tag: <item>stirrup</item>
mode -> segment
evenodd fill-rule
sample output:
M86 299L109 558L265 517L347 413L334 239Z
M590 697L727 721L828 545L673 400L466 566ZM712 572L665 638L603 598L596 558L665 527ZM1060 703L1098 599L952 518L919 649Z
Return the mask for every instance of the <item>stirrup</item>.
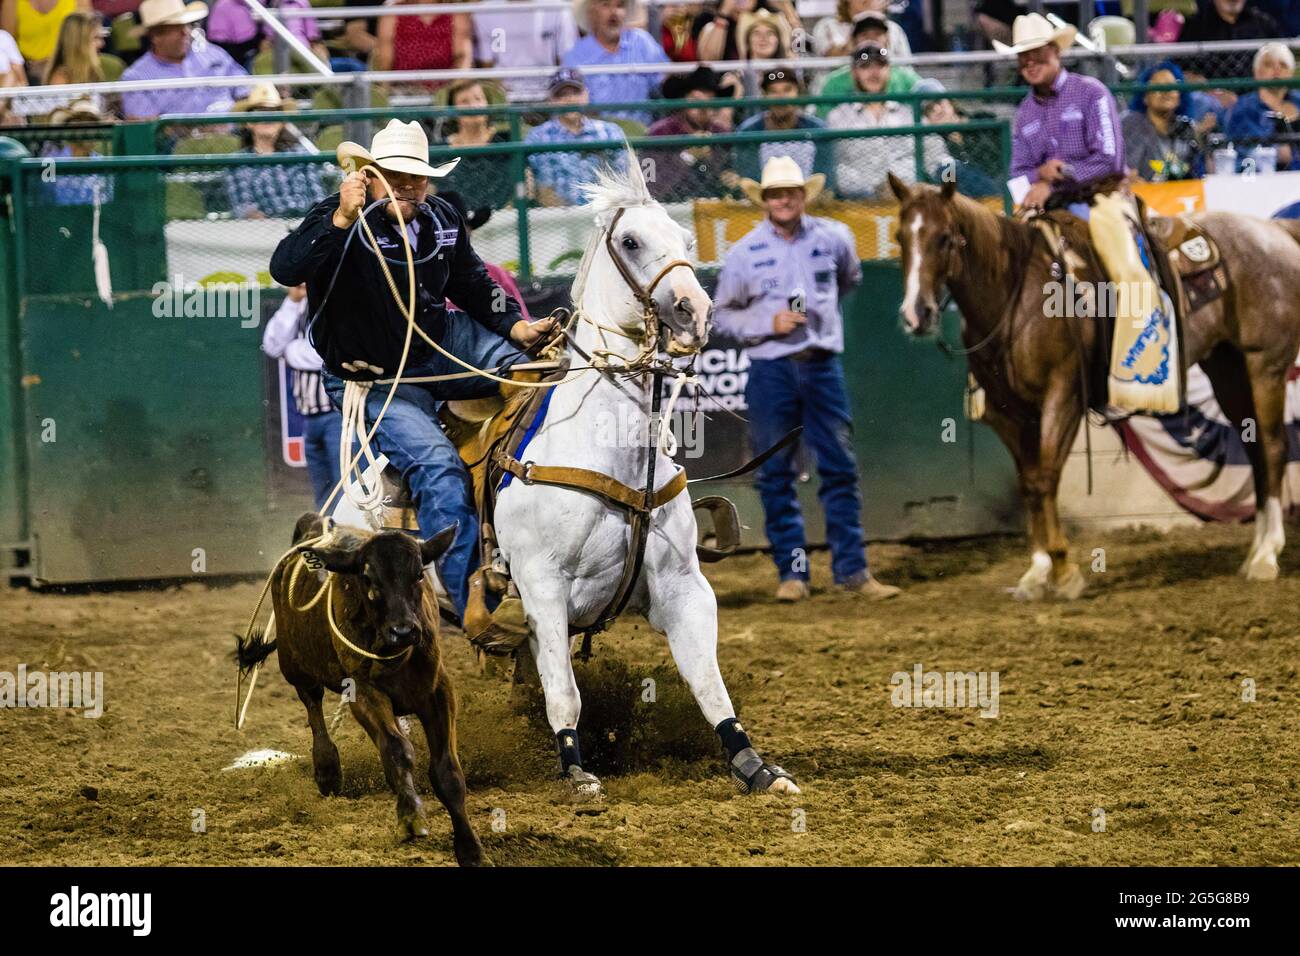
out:
M730 763L732 781L738 793L742 795L767 791L779 779L786 779L797 785L793 776L778 766L766 763L751 746L738 752Z
M517 597L508 596L502 599L495 611L481 618L466 620L465 634L473 645L487 653L497 655L508 655L528 641L530 633L522 601Z

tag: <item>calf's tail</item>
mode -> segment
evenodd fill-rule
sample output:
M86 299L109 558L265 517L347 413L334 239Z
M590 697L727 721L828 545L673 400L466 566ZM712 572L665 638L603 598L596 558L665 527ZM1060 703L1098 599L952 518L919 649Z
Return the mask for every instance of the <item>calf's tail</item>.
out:
M256 628L246 637L236 634L236 646L233 656L241 671L246 671L266 660L275 651L277 644L276 640L266 640L266 631L261 628Z

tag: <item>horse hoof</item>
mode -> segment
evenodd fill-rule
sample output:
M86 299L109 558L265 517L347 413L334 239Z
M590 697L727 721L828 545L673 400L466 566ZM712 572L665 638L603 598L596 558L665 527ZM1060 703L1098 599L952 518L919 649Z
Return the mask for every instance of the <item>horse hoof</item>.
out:
M1269 554L1260 557L1249 563L1245 570L1245 577L1252 581L1275 581L1279 575L1279 567L1275 555Z
M322 796L336 796L340 794L342 789L342 776L340 771L333 774L316 776L316 781L319 791Z
M746 795L756 793L772 793L793 795L801 792L792 776L777 765L766 763L752 747L740 751L731 761L730 768L733 785L739 794Z
M1086 587L1086 581L1077 565L1071 564L1065 574L1063 580L1056 584L1055 593L1058 598L1065 600L1074 600L1081 596Z
M409 817L399 822L399 835L403 842L407 842L417 839L429 837L429 830L427 822L421 813Z
M603 787L598 778L576 766L570 766L564 778L574 796L583 800L590 800L599 799L603 794Z
M1029 602L1040 601L1044 599L1046 595L1046 589L1042 582L1037 581L1026 583L1022 581L1018 584L1013 593L1014 600L1018 601Z
M454 851L459 867L493 867L492 862L483 851L482 846L476 840L471 844L465 844L455 843Z

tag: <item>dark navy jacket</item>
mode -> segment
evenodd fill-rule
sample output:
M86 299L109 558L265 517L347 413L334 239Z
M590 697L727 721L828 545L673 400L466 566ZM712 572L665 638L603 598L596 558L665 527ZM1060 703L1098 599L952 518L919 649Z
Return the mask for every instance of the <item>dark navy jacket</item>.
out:
M393 298L364 230L357 230L324 308L308 330L310 338L328 370L343 379L364 380L393 376L399 364L406 331L406 317ZM511 329L522 316L516 300L499 289L470 245L469 230L453 206L438 197L429 197L417 212L418 246L413 254L417 261L434 252L427 262L416 266L416 324L436 342L442 339L448 321L475 321L507 340ZM300 225L279 243L270 262L271 277L285 286L306 282L310 316L318 313L343 252L347 231L339 229L331 222L340 200L336 193L312 207ZM395 224L381 205L366 216L404 301L408 289L404 245ZM417 333L413 335L406 368L419 367L436 354ZM444 304L448 296L469 314L449 313ZM381 374L366 369L360 362L383 369Z

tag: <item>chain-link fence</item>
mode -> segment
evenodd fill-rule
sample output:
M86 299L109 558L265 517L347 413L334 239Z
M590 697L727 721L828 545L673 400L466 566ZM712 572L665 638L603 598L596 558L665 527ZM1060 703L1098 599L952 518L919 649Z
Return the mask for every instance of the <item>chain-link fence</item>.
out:
M1006 124L993 120L915 125L903 114L901 126L880 128L816 128L697 136L627 137L619 126L596 127L610 138L578 142L550 142L535 129L519 140L460 150L443 145L431 149L432 161L461 157L451 176L431 182L432 192L457 191L477 225L473 243L481 256L517 273L525 281L572 276L590 235L591 218L582 189L602 167L638 162L651 191L674 219L696 235L702 265L718 266L728 247L760 220L763 211L749 197L768 157L793 156L808 177L821 176L826 186L812 211L844 221L856 235L862 259L891 259L896 253L887 224L895 209L885 181L890 171L906 182L954 180L962 191L1000 206L1009 139ZM174 286L228 282L270 285L267 267L274 247L312 205L337 190L342 175L331 152L306 152L294 136L281 137L282 152L158 157L69 154L57 139L45 145L52 152L21 162L16 190L22 295L103 296L104 265L97 276L91 247L97 239L106 251L107 282L114 295L150 292L159 281ZM234 128L207 132L204 138L233 145L242 135ZM845 124L868 115L866 104L843 114Z

